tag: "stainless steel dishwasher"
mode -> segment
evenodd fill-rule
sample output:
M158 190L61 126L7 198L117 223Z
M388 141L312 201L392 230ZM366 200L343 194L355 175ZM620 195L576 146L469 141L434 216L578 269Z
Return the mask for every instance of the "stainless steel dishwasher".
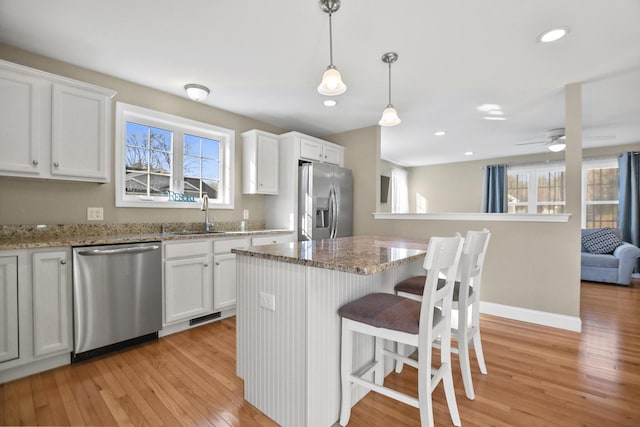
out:
M161 244L157 242L146 243L79 247L73 247L73 302L74 348L71 358L72 362L81 360L151 339L157 338L158 332L162 327L162 271Z

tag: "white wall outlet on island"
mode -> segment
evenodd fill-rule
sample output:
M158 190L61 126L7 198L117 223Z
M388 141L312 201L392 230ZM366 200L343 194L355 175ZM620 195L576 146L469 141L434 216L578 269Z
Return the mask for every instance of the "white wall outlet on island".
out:
M248 209L244 209L243 212L243 219L245 220L249 219L249 211Z
M264 292L260 292L259 297L259 306L272 311L275 311L275 297L273 294L269 294Z
M103 207L88 207L87 210L87 220L90 221L100 221L104 220L103 213Z

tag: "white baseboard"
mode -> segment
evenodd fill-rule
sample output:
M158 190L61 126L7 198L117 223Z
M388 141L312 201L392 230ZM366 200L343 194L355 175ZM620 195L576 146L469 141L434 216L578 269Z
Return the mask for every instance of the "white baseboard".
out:
M542 325L563 329L575 332L581 332L581 319L576 317L541 311L480 301L480 312L486 314Z

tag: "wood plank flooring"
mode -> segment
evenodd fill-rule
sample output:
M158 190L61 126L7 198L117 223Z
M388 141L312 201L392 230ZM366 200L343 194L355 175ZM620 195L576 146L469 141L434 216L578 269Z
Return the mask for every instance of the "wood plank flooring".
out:
M465 398L456 355L454 355L454 378L459 409L464 426L640 426L640 283L629 288L583 282L581 300L582 334L484 315L480 318L488 376L481 375L472 356L473 378L477 398L472 402ZM225 319L111 355L57 369L0 385L0 425L180 426L272 426L277 425L243 399L242 382L235 374L235 319ZM371 392L353 408L350 427L399 426L420 426L418 410ZM384 384L415 395L417 379L414 369L407 367L401 375L390 374ZM437 426L451 425L442 387L434 393L434 413Z

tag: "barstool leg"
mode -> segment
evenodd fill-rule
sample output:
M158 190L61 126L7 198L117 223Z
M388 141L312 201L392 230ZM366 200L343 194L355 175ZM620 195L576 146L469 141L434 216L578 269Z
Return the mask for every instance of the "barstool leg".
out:
M344 319L342 320L341 343L341 405L340 418L339 422L341 426L346 426L349 421L351 409L351 385L350 376L352 372L352 360L353 338L353 333L346 323Z
M461 422L457 405L452 374L451 359L451 330L450 328L441 335L441 351L440 353L441 365L439 369L443 370L443 384L448 407L452 421L455 426L461 426Z
M383 385L384 381L384 364L383 347L385 340L378 337L374 337L374 343L375 351L374 356L376 365L374 371L374 382L378 385Z

